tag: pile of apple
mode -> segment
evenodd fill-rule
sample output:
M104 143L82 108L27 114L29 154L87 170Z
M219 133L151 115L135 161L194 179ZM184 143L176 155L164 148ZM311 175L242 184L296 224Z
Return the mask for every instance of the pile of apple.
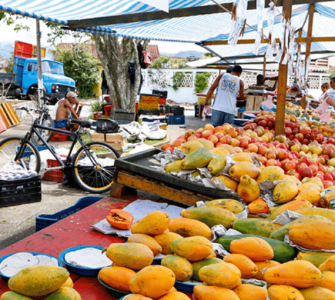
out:
M271 115L265 115L266 118L259 118L249 123L242 129L233 127L229 124L225 124L221 126L214 127L210 124L206 124L204 128L200 128L196 131L192 130L187 130L184 135L180 136L171 144L166 144L162 146L162 150L173 152L175 147L179 147L187 141L203 139L209 140L213 143L213 147L221 147L227 149L230 154L245 152L250 152L255 154L264 166L279 166L289 175L294 176L301 180L306 177L319 177L323 182L326 188L335 184L335 139L331 138L325 139L322 133L318 132L318 128L310 128L305 122L298 122L294 123L288 120L284 122L290 126L285 127L288 136L282 135L274 137L273 131L274 121ZM263 121L267 122L267 126L261 126Z

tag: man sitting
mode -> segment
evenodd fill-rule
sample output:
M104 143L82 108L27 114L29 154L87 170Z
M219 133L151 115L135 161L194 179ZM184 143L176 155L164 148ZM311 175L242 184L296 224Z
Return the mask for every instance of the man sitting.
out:
M74 123L74 127L69 128L67 124L69 120L69 119L73 118L78 120L82 120L79 118L82 107L77 98L77 96L75 92L71 91L67 93L65 98L60 100L55 106L54 110L55 112L53 115L55 116L54 127L57 128L67 128L67 129L75 132L79 125ZM75 105L75 107L72 106Z

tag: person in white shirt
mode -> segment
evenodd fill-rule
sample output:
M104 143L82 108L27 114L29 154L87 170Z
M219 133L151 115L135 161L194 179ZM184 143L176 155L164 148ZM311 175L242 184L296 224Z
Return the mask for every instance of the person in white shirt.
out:
M235 116L237 95L239 94L239 100L244 100L244 85L243 81L239 78L242 72L242 67L238 65L235 65L231 73L220 74L211 87L208 92L204 105L208 105L209 100L216 88L218 87L215 101L212 109L212 113L211 124L214 126L220 126L226 123L233 124Z
M329 84L327 83L323 83L321 87L322 92L323 92L321 96L319 97L318 101L322 103L328 96Z

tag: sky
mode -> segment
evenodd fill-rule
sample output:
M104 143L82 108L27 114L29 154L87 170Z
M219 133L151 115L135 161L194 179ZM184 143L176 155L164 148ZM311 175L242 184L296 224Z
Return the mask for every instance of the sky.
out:
M30 31L22 30L18 32L14 31L14 25L8 25L2 22L0 24L1 35L0 36L0 43L9 43L13 45L16 40L36 45L36 20L31 18L20 20L20 23L24 25L29 26ZM163 42L159 41L151 41L150 44L159 46L159 51L166 53L177 53L181 51L193 50L201 52L208 52L201 47L194 44L188 43ZM48 38L47 33L48 35L49 30L43 22L40 22L40 26L42 34L41 37L41 43L42 47L49 47L52 45L47 42ZM74 39L70 37L66 37L61 40L57 41L58 42L70 43L74 41Z

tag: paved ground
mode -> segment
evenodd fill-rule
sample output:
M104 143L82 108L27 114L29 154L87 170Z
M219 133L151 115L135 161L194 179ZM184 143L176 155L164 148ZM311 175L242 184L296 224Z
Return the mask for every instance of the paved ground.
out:
M73 205L80 198L85 196L92 195L84 191L64 186L62 184L48 181L42 181L42 201L35 203L9 207L0 208L0 250L34 233L35 231L35 217L40 214L52 214ZM194 118L194 109L186 109L185 111L187 128L180 128L179 125L168 125L168 134L170 138L170 141L172 141L182 134L188 129L196 129L203 126L207 123L198 118ZM19 125L8 129L6 131L0 134L0 141L11 136L23 136L29 128L29 126L24 124ZM68 141L64 143L52 143L56 148L61 147L69 147L72 143ZM208 123L211 119L207 119ZM105 194L107 197L108 193Z

